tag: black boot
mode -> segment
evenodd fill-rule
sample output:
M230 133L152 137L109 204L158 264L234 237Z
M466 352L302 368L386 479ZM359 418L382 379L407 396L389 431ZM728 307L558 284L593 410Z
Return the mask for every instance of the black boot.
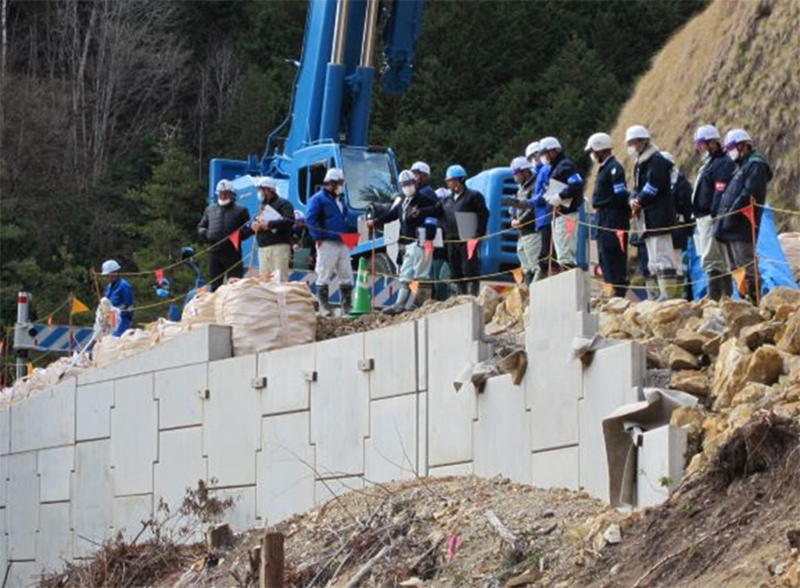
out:
M524 283L529 286L530 286L533 281L534 273L530 271L524 273Z
M340 286L341 304L342 316L346 316L349 315L352 309L352 298L353 286L349 284L345 285L344 284Z
M410 296L410 289L407 284L403 283L397 295L395 303L391 306L385 309L383 313L392 315L401 313L404 311Z
M613 289L613 296L621 298L626 298L628 289L627 286L614 286Z
M318 313L320 316L327 317L331 316L331 310L329 302L329 286L325 285L318 285L317 288L317 292L318 302L319 308Z
M733 283L731 275L723 275L719 277L721 297L733 298Z
M725 278L720 277L718 273L714 272L708 273L708 279L707 294L708 298L712 300L719 301L722 296L722 285L721 280Z

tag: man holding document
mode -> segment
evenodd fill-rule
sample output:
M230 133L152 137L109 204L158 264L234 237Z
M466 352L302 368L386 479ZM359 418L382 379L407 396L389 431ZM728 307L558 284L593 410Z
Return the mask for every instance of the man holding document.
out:
M272 177L261 177L257 183L261 208L251 226L257 237L258 247L259 275L264 277L272 273L278 272L280 281L288 281L291 250L292 231L295 223L294 209L291 203L277 194L276 183Z

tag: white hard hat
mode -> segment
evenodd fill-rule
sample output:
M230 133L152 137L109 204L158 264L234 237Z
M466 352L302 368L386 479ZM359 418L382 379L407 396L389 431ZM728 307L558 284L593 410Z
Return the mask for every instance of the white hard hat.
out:
M416 177L411 170L404 170L400 172L398 180L401 185L407 183L411 183L416 181Z
M344 175L342 170L338 168L332 168L328 169L324 177L323 183L334 182L344 182Z
M675 159L673 155L669 152L665 151L661 151L660 154L668 161L674 165L675 163Z
M517 174L524 170L532 168L532 164L526 157L518 156L511 161L510 166L512 174Z
M121 267L119 263L115 260L111 259L104 262L101 267L101 275L108 275L120 271Z
M412 172L417 172L422 173L428 175L431 173L430 166L426 163L422 161L417 161L410 168Z
M651 137L650 133L647 128L641 125L633 125L626 130L625 139L626 143L632 140L637 139L650 139Z
M729 131L726 135L725 140L725 148L728 149L734 145L741 143L752 143L752 139L746 131L742 129L734 129Z
M272 177L266 176L262 176L257 180L256 185L259 188L267 188L275 190L277 185L275 181Z
M562 147L558 139L554 137L549 136L542 139L539 142L540 151L547 151L556 149L561 151Z
M720 133L714 125L702 125L696 129L694 137L695 142L704 142L712 140L721 140Z
M230 191L230 192L234 191L233 184L228 180L223 179L219 181L217 185L215 191L217 195L223 192Z
M540 144L537 140L527 145L525 152L525 158L529 158L533 155L537 154L540 150Z
M599 132L601 133L596 133L589 137L584 151L598 151L607 150L612 148L612 141L610 136L606 133Z

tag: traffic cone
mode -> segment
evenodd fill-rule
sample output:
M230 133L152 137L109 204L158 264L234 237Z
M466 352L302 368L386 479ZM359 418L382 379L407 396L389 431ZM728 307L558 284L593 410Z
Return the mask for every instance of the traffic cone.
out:
M367 258L362 256L359 261L353 305L350 314L356 316L372 312L371 297L371 288L369 280L370 279L367 267Z

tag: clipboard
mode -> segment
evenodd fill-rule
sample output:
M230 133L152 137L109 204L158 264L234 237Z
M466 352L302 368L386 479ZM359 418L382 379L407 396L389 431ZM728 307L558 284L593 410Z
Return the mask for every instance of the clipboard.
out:
M456 212L455 216L460 240L465 241L475 238L477 234L478 220L477 213L471 212Z
M266 222L278 220L283 220L284 217L272 207L266 204L263 209L260 213L258 217L260 221Z
M552 205L554 202L560 195L563 190L568 187L568 185L557 180L551 179L543 196L546 201ZM568 206L571 202L571 198L569 199L562 199L562 205Z

